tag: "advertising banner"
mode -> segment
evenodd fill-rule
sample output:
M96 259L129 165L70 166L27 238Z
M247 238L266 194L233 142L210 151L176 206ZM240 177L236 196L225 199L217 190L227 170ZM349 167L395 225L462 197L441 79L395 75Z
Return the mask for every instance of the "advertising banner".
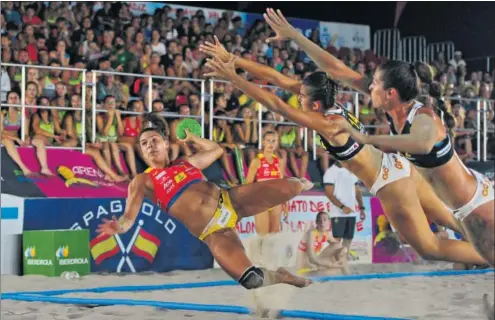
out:
M337 48L343 47L356 48L363 50L371 49L370 34L370 27L366 25L362 25L330 22L320 22L320 40L324 48L331 45Z
M10 157L7 153L4 147L1 147L1 184L1 190L2 194L8 194L23 197L44 197L44 195L35 182L43 183L44 179L38 176L25 177L17 165Z
M281 233L284 241L287 241L285 249L293 253L289 261L289 266L296 266L296 256L298 245L304 234L314 223L318 212L323 211L329 212L332 205L326 196L322 193L311 192L306 194L301 195L288 202L289 214L288 223L282 221L281 226ZM363 203L367 209L367 218L356 225L355 236L351 245L350 263L372 263L372 234L371 223L370 198L364 197ZM250 247L249 242L256 234L254 218L250 217L241 220L237 225L237 230L241 239L249 254Z
M10 195L2 193L1 196L1 236L18 235L22 234L23 229L24 209L24 199L20 197Z
M24 274L32 274L50 276L60 276L64 271L75 272L82 276L89 274L90 270L89 255L89 234L88 230L48 230L44 231L24 231L23 238Z
M94 198L123 197L127 196L127 184L109 182L104 179L104 175L95 165L90 156L83 154L77 150L47 149L47 160L49 168L55 175L51 177L37 175L32 181L46 197L69 198L67 197ZM34 148L18 148L19 154L23 162L32 172L40 172L40 167ZM125 163L121 155L121 161L125 171L127 171Z
M142 205L135 224L127 233L113 236L98 236L96 230L103 218L110 219L115 215L118 219L124 212L126 203L124 199L35 199L25 201L25 211L24 230L48 230L52 229L89 230L89 247L91 268L91 272L135 272L146 271L165 272L173 270L190 270L211 268L213 261L211 254L206 245L190 234L184 226L147 200Z
M416 255L415 251L408 245L401 242L400 235L393 229L384 213L381 205L379 199L374 197L370 199L371 204L373 239L373 255L372 253L373 263L407 263L411 262L415 259Z

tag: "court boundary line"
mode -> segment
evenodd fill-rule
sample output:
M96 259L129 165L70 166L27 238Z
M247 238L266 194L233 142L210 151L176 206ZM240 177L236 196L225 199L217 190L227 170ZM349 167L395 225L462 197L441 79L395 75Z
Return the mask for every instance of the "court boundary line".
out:
M13 295L19 294L30 295L57 296L72 293L93 293L116 292L128 292L151 291L162 290L187 289L239 285L238 282L231 280L222 280L218 281L195 282L187 283L177 283L154 285L115 286L100 287L76 289L49 290L39 291L10 292L1 294L2 298L4 294ZM380 273L329 276L314 278L310 278L316 283L335 281L353 281L377 279L386 279L423 276L428 277L458 276L467 275L475 275L493 273L495 269L483 269L481 270L444 270L417 272Z
M235 314L252 314L252 310L243 306L217 305L213 304L198 304L178 302L173 302L150 300L116 299L98 298L100 299L84 298L71 298L48 296L40 296L25 294L2 294L2 299L9 300L33 302L43 302L63 304L78 304L106 306L117 305L140 306L147 306L172 310L184 310L206 312L237 313ZM299 310L280 310L279 316L283 318L325 319L332 320L409 320L406 318L396 318L377 316L350 315L318 312Z

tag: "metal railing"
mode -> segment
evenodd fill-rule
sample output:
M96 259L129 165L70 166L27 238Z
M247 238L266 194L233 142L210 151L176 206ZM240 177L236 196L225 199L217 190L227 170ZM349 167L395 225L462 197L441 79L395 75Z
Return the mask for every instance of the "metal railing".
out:
M21 91L21 102L19 105L3 104L1 106L21 108L21 137L22 141L25 141L26 135L26 123L25 114L26 108L46 109L55 110L80 110L83 112L82 127L82 135L83 133L81 147L71 147L49 146L46 148L50 148L61 149L59 148L76 149L85 152L85 143L84 139L85 135L85 99L82 99L82 108L72 108L52 106L48 106L26 105L26 68L68 71L77 71L82 72L82 92L83 98L85 97L86 83L85 84L86 73L86 69L63 67L42 66L34 65L17 64L7 63L1 63L1 66L10 67L21 68L21 79L20 83Z
M166 118L194 118L199 120L201 124L203 137L205 133L205 100L207 96L204 83L208 80L199 79L171 77L93 70L91 82L86 82L88 70L75 68L38 66L4 63L0 65L7 67L16 67L21 68L22 77L21 82L21 105L1 104L5 107L14 107L21 108L21 127L22 137L24 141L25 123L25 108L34 108L56 110L76 110L82 112L82 119L81 146L69 148L85 151L86 142L86 112L86 86L92 87L91 117L92 143L96 138L96 114L107 112L107 110L97 108L97 74L143 78L148 78L148 112L152 107L152 97L153 79L199 82L201 90L200 99L201 108L199 116L178 114L169 112L159 113ZM26 68L35 68L68 71L82 71L81 108L25 105L26 89ZM487 125L488 121L487 117L489 109L489 100L477 99L455 98L457 100L476 102L476 109L477 113L476 124L477 129L463 129L463 131L476 132L477 161L487 161L487 138L488 134ZM214 83L225 83L225 81L211 80L209 84L209 137L213 140L214 119L221 119L232 121L244 121L243 118L220 116L215 116ZM263 120L263 107L260 105L257 111L258 127L258 148L262 149L262 132L264 124L299 126L295 123L284 121ZM356 118L360 118L359 92L351 91L339 91L339 93L351 94ZM312 130L312 151L313 159L317 159L317 140L316 133ZM308 128L302 128L304 150L308 152ZM121 111L121 114L138 115L142 112ZM275 86L266 85L259 85L259 87L283 90ZM384 126L366 125L365 128L388 127ZM61 148L54 146L46 146L50 148Z

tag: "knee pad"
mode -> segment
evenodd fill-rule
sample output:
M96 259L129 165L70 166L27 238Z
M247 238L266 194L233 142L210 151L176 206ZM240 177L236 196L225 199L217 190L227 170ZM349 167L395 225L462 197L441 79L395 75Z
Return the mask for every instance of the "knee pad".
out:
M245 288L249 290L258 288L262 286L264 281L264 274L263 272L260 268L253 266L249 268L248 268L239 279L238 282Z

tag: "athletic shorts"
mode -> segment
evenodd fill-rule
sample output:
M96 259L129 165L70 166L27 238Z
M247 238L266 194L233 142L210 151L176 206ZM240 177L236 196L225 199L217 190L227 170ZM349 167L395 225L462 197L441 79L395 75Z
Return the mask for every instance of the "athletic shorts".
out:
M477 171L470 169L477 182L477 188L475 193L472 199L468 203L461 207L452 211L455 217L462 221L464 219L474 210L478 207L488 202L494 201L494 187L487 177Z
M355 231L356 221L356 217L336 217L331 219L332 233L334 238L341 238L349 240L353 239Z
M411 171L411 163L404 157L398 154L394 153L383 153L381 169L376 181L374 183L370 190L370 193L376 196L377 192L384 187L389 184L404 178L410 177Z
M200 240L204 240L207 236L215 232L225 229L234 229L238 220L238 216L233 207L230 198L229 194L227 190L221 189L220 194L218 206L216 210L214 215L199 237Z

